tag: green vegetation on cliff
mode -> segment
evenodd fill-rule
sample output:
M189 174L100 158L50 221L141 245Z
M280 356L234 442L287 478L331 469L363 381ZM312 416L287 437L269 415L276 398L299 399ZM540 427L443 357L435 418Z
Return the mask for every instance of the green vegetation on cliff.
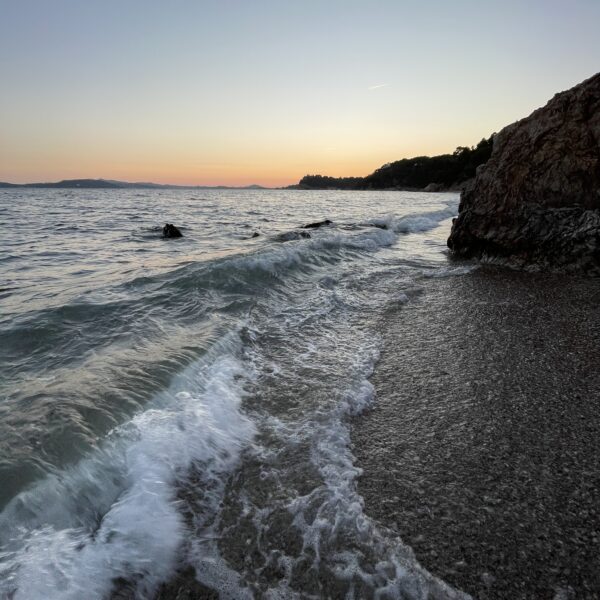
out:
M467 180L475 176L476 167L487 162L491 154L494 134L487 139L482 139L475 147L458 147L453 153L431 157L424 156L400 160L384 165L366 177L344 177L338 178L319 175L308 175L302 178L296 187L302 189L345 189L366 190L389 189L423 189L429 186L433 189L451 189L459 186Z

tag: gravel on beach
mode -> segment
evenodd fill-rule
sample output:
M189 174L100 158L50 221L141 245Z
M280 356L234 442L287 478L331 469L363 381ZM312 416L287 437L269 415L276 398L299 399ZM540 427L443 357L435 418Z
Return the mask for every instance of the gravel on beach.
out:
M552 274L518 272L487 266L464 276L426 279L407 304L386 312L380 324L385 347L371 380L378 394L372 409L354 420L352 449L363 472L358 485L369 515L394 530L413 548L420 563L438 577L480 599L513 598L596 598L600 596L600 280Z

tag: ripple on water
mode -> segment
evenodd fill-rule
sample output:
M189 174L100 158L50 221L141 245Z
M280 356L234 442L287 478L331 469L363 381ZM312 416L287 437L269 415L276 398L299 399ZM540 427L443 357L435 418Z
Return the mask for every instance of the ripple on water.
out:
M372 402L372 386L366 381L378 352L372 321L391 303L410 301L414 280L446 263L435 244L424 244L423 237L441 240L446 232L438 227L456 208L456 199L414 194L260 192L209 192L197 199L178 191L148 192L143 199L133 192L84 190L66 194L24 190L18 204L10 194L0 193L0 206L9 199L9 218L17 224L6 244L15 260L0 264L14 293L2 298L0 445L6 471L0 567L3 590L28 599L60 597L104 597L118 584L148 598L176 568L194 567L202 585L236 598L253 593L273 597L308 593L368 597L372 595L449 597L460 596L419 567L407 545L366 516L355 485L359 474L351 453L348 418ZM272 238L315 220L315 214L333 216L334 226L313 232L312 238L273 243ZM160 238L165 220L183 228L185 237L175 243ZM247 225L262 232L258 243L238 238ZM368 225L385 221L386 228ZM43 581L31 575L43 571Z

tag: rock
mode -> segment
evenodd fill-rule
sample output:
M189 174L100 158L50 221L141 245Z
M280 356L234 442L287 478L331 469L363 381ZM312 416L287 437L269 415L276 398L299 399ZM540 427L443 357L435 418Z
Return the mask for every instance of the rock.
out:
M458 216L453 223L448 245L455 256L484 258L495 257L517 265L535 265L541 267L600 274L600 73L569 90L558 94L543 107L535 111L528 117L505 128L495 136L492 154L488 162L478 168L475 179L462 192Z
M332 220L326 219L325 220L318 222L311 223L303 226L303 229L306 229L319 228L323 226L327 226L332 224Z
M167 223L163 228L163 238L177 238L184 237L180 231L177 227L172 224Z
M301 239L306 238L311 238L310 233L303 231L289 231L276 236L275 240L280 242L284 242Z
M441 192L446 190L446 186L440 183L430 183L422 190L425 192Z
M251 237L250 239L256 238L260 236L261 235L257 232L254 232Z

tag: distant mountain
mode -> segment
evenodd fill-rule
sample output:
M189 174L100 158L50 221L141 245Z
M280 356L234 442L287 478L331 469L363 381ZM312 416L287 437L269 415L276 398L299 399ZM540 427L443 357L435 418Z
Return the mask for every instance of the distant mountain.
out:
M100 179L75 179L73 180L64 180L53 183L43 182L45 183L37 183L25 184L25 187L48 188L111 188L109 189L124 187L116 182L113 182Z
M14 187L39 188L82 189L269 189L256 184L242 187L224 186L185 186L179 185L159 184L148 182L127 182L114 180L98 179L72 179L55 182L16 184L5 182L0 182L0 188L16 188Z
M457 189L466 181L474 177L478 166L487 162L491 154L494 134L487 139L482 139L475 147L458 147L454 153L430 157L423 156L405 159L384 165L366 177L334 177L318 175L305 175L296 186L288 186L292 189L334 189L357 190L375 190L390 189L440 191Z

